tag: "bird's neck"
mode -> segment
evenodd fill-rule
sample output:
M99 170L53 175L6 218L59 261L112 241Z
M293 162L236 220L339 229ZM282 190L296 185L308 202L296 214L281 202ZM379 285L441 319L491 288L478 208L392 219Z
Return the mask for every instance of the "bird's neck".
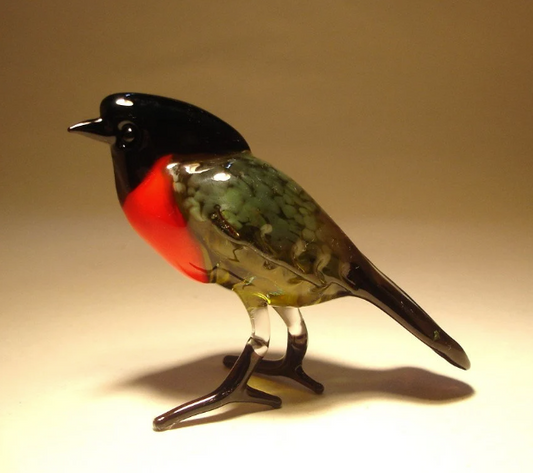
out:
M150 160L146 157L140 154L129 156L123 153L112 150L113 164L114 169L116 192L122 207L127 197L132 191L136 189L146 176L154 160Z

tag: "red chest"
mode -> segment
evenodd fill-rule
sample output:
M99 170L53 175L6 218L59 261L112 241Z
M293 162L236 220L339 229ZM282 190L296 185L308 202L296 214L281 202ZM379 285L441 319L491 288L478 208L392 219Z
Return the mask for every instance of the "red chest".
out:
M205 282L209 280L201 248L188 229L186 221L175 203L171 178L166 169L171 159L169 155L158 160L140 185L128 195L123 205L123 209L130 223L139 234L162 256L171 264L185 274L198 281Z

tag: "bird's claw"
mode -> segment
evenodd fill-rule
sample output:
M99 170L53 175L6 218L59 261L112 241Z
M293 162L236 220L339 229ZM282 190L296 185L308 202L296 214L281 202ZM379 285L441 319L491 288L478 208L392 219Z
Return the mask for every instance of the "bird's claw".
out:
M302 367L301 362L291 362L291 360L286 357L278 360L261 360L256 367L254 371L256 373L274 376L283 376L291 379L308 388L317 394L322 394L324 390L324 386L320 383L316 381L306 374ZM228 355L223 358L223 363L227 368L232 368L238 358L236 355Z
M281 398L269 394L246 385L243 389L228 390L223 385L212 393L179 406L155 418L153 422L153 430L158 431L169 430L176 427L179 423L186 419L218 408L230 403L245 402L260 404L269 406L273 408L280 408L282 404Z

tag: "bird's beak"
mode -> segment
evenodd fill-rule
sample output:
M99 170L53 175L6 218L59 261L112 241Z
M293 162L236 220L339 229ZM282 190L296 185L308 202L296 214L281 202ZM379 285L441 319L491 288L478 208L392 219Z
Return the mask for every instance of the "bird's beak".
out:
M115 144L115 137L111 130L107 127L105 125L102 118L98 118L81 122L74 125L68 128L68 132L75 132L96 140L104 142L111 145Z

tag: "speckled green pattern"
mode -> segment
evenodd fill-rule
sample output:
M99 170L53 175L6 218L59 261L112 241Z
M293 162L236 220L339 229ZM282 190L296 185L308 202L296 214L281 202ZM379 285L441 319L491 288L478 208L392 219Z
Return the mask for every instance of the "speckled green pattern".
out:
M355 248L344 234L306 192L287 176L265 163L248 154L241 154L177 164L169 168L174 181L175 197L193 232L209 251L211 265L232 274L232 284L253 279L256 286L261 278L270 280L269 288L277 278L273 292L287 294L295 291L294 286L289 290L288 285L302 284L295 276L302 278L314 287L298 289L299 293L313 291L313 296L301 297L300 305L313 303L341 295L347 292L347 287L344 283L350 257ZM270 271L282 265L284 274L280 281L280 274L258 274L258 265Z

